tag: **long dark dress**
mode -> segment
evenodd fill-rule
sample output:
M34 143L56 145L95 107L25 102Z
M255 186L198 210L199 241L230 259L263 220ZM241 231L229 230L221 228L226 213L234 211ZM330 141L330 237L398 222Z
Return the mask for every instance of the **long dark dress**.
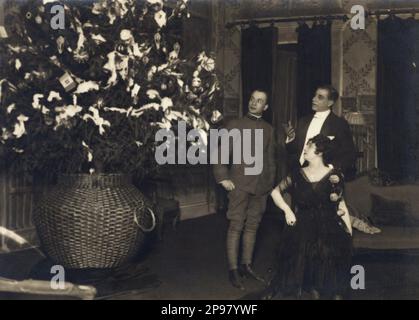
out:
M273 283L277 289L284 293L295 293L301 290L309 291L315 289L324 295L343 294L349 283L350 267L352 252L352 240L341 217L337 216L337 202L331 201L330 194L337 189L332 189L332 184L329 179L332 174L337 174L341 181L335 185L343 191L343 177L339 172L332 170L323 179L314 183L310 182L303 171L299 169L282 181L279 186L282 193L286 190L292 194L294 209L297 221L294 226L285 225L278 250L277 268Z

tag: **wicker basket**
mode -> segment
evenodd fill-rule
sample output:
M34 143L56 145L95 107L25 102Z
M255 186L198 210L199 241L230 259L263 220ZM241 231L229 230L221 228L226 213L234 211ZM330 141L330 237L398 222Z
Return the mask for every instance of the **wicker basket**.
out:
M145 198L130 182L129 177L122 175L84 175L62 175L54 188L42 194L36 202L34 214L34 221L44 251L53 261L67 268L75 269L94 268L114 268L127 262L136 254L143 244L146 232L154 228L154 216L151 210L147 208Z

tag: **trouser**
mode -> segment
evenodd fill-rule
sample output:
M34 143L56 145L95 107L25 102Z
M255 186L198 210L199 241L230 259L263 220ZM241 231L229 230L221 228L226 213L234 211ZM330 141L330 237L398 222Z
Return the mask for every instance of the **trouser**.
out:
M227 217L230 221L227 236L227 254L229 269L232 270L238 268L238 263L240 243L241 236L242 238L242 247L241 264L251 264L252 261L257 231L266 207L267 195L253 195L236 188L228 194L229 201Z

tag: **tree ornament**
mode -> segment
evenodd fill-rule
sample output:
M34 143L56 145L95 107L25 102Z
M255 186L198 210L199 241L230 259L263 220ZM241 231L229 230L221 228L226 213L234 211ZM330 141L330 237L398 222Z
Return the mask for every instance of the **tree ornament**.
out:
M59 79L59 81L67 93L68 92L69 92L76 88L77 84L74 80L69 73L65 72Z

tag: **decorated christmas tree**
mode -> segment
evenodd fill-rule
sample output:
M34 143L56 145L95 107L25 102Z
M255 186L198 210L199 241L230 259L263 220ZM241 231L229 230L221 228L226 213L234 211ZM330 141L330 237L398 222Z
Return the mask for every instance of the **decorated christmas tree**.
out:
M219 98L220 88L215 72L215 61L208 53L200 52L192 59L182 58L182 46L178 38L170 37L170 32L179 20L188 17L188 0L180 0L171 4L161 0L113 0L77 1L29 0L19 4L18 9L7 14L0 44L1 67L0 77L0 165L30 172L69 173L119 172L144 174L155 166L154 153L156 146L155 131L162 128L170 129L181 120L186 121L189 126L205 133L209 129L211 117L215 122L219 117Z

